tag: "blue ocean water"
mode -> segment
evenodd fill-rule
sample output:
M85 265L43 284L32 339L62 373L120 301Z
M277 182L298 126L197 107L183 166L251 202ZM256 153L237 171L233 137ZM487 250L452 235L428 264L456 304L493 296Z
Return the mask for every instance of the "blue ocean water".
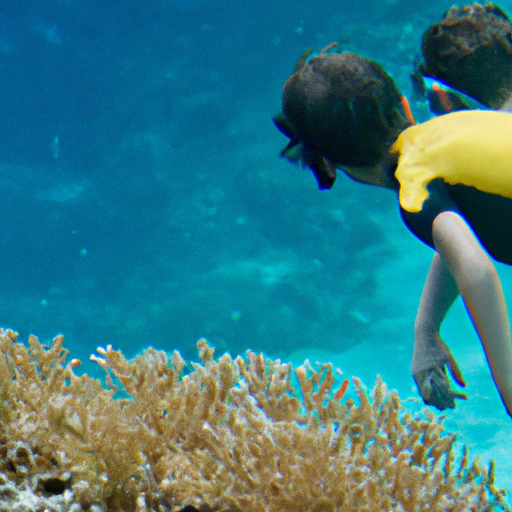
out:
M16 329L24 340L32 332L45 341L62 332L73 357L82 358L86 371L97 371L87 358L97 347L111 344L131 357L149 345L166 350L178 349L186 358L196 358L195 341L204 336L221 352L242 353L248 349L300 363L306 358L333 362L348 375L358 375L371 387L378 373L411 402L418 398L410 374L414 315L433 252L410 234L399 218L394 193L360 185L340 176L333 190L319 192L312 175L278 157L287 140L273 126L272 117L280 108L281 87L302 51L338 41L340 47L375 59L390 72L405 95L411 95L409 76L424 30L452 5L444 0L327 1L314 5L306 1L158 0L111 2L92 0L4 0L0 5L0 256L0 325ZM443 334L461 364L470 398L445 414L447 422L483 461L496 459L498 483L512 492L511 423L498 398L480 346L460 302L448 317ZM506 295L512 298L512 269L499 264ZM423 105L412 105L420 117L426 115ZM499 4L512 13L511 0Z

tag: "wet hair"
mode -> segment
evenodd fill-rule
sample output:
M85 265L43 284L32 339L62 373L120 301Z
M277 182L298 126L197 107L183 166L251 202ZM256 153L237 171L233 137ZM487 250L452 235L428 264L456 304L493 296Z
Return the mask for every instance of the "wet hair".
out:
M328 54L324 52L299 65L295 73L291 75L284 85L282 97L282 112L290 131L300 142L306 151L321 155L329 162L336 166L364 167L376 165L384 156L401 131L409 125L402 113L401 96L392 79L381 66L370 60L351 53Z
M501 108L512 95L512 24L504 11L491 3L484 6L475 3L461 8L453 7L449 9L442 21L431 26L424 34L422 44L424 62L420 67L422 74L437 79L493 108Z

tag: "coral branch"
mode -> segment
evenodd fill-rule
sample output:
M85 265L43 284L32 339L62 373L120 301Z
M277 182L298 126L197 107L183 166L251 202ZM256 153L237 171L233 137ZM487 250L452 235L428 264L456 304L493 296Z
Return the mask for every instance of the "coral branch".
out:
M359 379L352 378L359 405L345 396L349 380L336 384L335 374L341 374L330 363L312 365L307 361L297 368L250 352L234 360L227 354L215 360L213 348L203 339L197 344L201 362L187 365L177 351L171 355L149 348L131 361L109 346L98 349L99 355L91 357L105 370L107 390L95 379L73 373L79 362L74 358L67 363L62 337L56 337L48 348L31 336L26 347L12 331L0 331L0 510L94 511L230 511L235 512L358 511L402 510L409 511L509 510L502 491L495 488L495 468L484 469L477 461L469 462L466 448L458 458L454 454L454 438L432 414L414 415L406 411L396 392L389 391L379 378L370 396Z

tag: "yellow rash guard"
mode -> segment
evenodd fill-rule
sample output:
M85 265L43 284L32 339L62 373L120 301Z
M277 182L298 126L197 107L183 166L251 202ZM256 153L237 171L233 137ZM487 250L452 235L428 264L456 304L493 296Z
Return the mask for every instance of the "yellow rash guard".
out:
M431 228L435 217L443 211L455 211L464 217L491 256L500 261L512 264L512 113L472 110L447 114L409 128L402 132L392 147L392 152L398 153L398 161L395 176L400 184L399 199L402 216L409 228L422 240L432 246Z

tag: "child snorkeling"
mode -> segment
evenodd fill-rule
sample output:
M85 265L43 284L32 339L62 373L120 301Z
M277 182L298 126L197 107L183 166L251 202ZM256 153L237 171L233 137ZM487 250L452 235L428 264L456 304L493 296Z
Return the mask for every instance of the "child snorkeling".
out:
M412 373L424 402L441 410L455 407L455 399L465 399L465 395L449 388L447 369L460 387L466 386L458 364L439 334L441 325L450 307L460 293L482 343L493 378L508 414L512 416L512 350L510 328L501 282L490 258L512 265L512 113L494 110L465 110L449 113L415 126L407 103L399 92L390 76L375 62L351 53L328 53L329 47L319 55L300 61L296 70L283 85L282 112L275 120L277 126L291 141L281 154L312 169L321 190L331 188L335 182L337 169L359 182L386 187L396 191L402 220L418 238L433 248L435 252L420 301L415 326ZM503 11L491 4L484 7L475 4L461 9L452 8L441 23L428 30L424 35L422 73L439 78L494 109L507 108L512 90L512 26Z

